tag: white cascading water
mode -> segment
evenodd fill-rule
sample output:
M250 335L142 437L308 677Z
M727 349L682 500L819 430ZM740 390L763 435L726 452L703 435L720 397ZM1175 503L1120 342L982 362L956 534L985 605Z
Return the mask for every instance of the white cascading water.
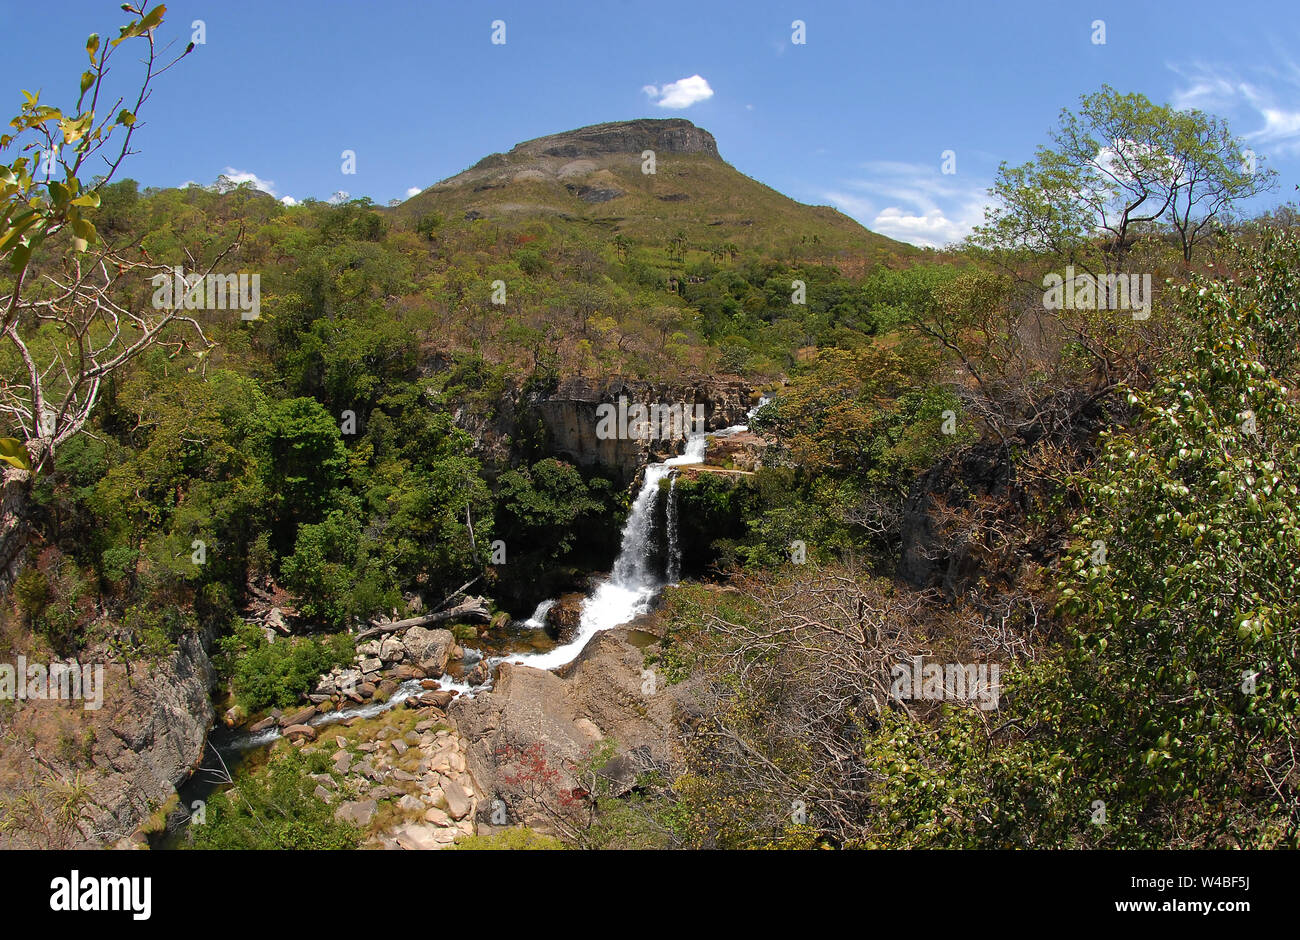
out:
M660 482L677 467L702 463L707 445L707 433L699 433L688 436L683 454L663 462L646 466L641 487L634 500L622 533L621 547L610 577L583 600L578 631L570 641L545 653L507 657L506 661L525 664L542 669L551 669L572 662L596 633L619 626L648 611L655 596L665 583L654 565L654 525ZM669 558L676 552L675 531L670 531Z
M544 627L547 614L556 602L554 599L546 599L539 603L530 617L524 621L523 626L536 630Z
M677 478L675 472L670 479L666 510L666 519L668 556L666 570L666 579L669 584L676 584L680 581L681 561L681 549L678 539L677 497L676 488Z

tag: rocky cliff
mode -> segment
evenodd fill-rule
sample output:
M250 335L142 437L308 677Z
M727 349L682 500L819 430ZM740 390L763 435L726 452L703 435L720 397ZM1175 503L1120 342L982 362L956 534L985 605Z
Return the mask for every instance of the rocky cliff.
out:
M3 720L7 743L0 755L0 799L11 800L23 789L39 794L46 812L52 812L56 783L79 777L88 789L88 800L77 828L67 835L68 847L96 847L114 844L135 833L145 819L174 795L176 787L200 760L214 715L210 692L214 671L201 637L187 634L171 655L155 663L133 663L129 678L126 667L117 662L105 665L102 707L92 710L79 701L30 700L15 703L13 714ZM29 816L0 838L0 847L48 847L36 818ZM95 663L95 654L82 653L81 663Z
M669 763L678 717L689 702L689 686L664 687L661 677L653 686L645 678L643 652L628 641L628 629L618 628L596 635L574 662L554 673L521 665L501 664L492 692L472 698L458 697L448 709L467 745L467 759L476 790L484 795L484 806L505 806L505 816L497 815L496 825L526 825L547 832L562 832L565 825L581 826L583 806L575 792L589 791L593 780L582 772L584 761L603 741L614 741L614 755L599 771L612 793L623 793L634 784L637 774ZM494 821L480 811L479 831L489 831Z
M541 456L554 456L581 466L611 472L627 484L645 463L681 453L682 439L639 440L629 437L604 438L598 432L600 423L599 406L625 399L629 408L635 404L681 405L690 410L699 405L704 415L704 429L710 431L744 422L754 396L751 387L744 380L699 378L672 384L613 378L599 379L577 376L562 380L552 391L527 393L511 390L488 415L464 410L454 413L458 425L475 439L482 457L504 467L539 455L527 453L535 440Z

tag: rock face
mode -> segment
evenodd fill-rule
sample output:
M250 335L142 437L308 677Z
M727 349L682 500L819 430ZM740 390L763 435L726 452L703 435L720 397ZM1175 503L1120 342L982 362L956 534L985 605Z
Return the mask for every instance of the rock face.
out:
M752 388L741 379L693 378L670 384L612 378L602 379L574 375L560 381L552 391L525 394L516 388L501 398L488 416L462 409L453 414L458 426L475 439L479 456L502 466L512 465L522 455L517 450L518 442L527 440L539 421L544 431L542 446L545 456L556 457L578 465L616 471L623 482L630 483L639 468L649 460L658 460L681 453L682 439L645 440L598 437L600 421L599 407L604 403L616 406L622 396L629 410L635 404L669 406L682 405L691 416L696 405L702 408L704 429L710 431L745 422L748 410L752 407Z
M201 637L187 634L169 657L155 664L133 663L129 687L125 667L115 662L104 666L103 707L92 711L60 701L28 701L21 704L9 724L22 740L34 740L42 757L67 777L78 771L91 790L87 812L70 847L108 846L130 835L157 808L167 801L202 757L208 731L215 717L210 694L214 671ZM43 771L26 750L6 747L0 750L0 791L33 785L26 775ZM23 832L0 834L0 848L26 845ZM94 654L83 654L82 662L96 662Z
M961 512L977 497L993 497L1007 506L1022 511L1026 508L1025 495L1015 481L1014 463L1000 447L991 444L973 446L935 465L915 480L904 503L900 523L902 546L898 574L913 587L937 587L950 596L959 593L977 574L982 566L981 547L966 537L967 525L953 515L945 523L944 514L936 511L938 505Z
M593 125L520 143L511 150L507 157L534 157L539 156L560 157L571 160L617 153L640 155L645 149L653 150L657 153L700 153L720 159L716 142L712 134L684 119L642 119ZM493 155L478 163L477 168L502 155Z
M597 634L576 661L563 668L563 675L520 665L500 664L493 692L455 700L449 710L467 747L469 771L484 808L496 809L496 819L480 815L479 824L526 825L548 832L556 831L551 812L572 816L575 825L581 825L582 802L574 794L585 786L573 769L606 737L616 741L616 757L604 770L618 792L631 786L637 773L668 762L679 707L689 699L689 686L650 685L643 676L644 660L641 651L627 641L628 631L620 628Z
M598 465L619 470L628 481L648 459L659 459L680 453L682 439L668 440L604 439L597 434L601 417L599 409L602 404L617 404L622 397L630 409L634 404L682 405L689 416L698 405L703 413L703 428L710 431L744 422L750 405L751 389L744 381L699 380L674 386L621 380L595 380L582 377L572 377L562 382L553 393L537 399L535 404L548 433L548 452L584 466Z

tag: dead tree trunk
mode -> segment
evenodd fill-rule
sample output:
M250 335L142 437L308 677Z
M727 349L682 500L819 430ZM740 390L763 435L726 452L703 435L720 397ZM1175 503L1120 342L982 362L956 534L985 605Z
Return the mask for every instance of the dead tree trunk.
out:
M374 636L402 632L412 627L453 620L472 621L487 623L491 621L491 614L485 599L481 597L467 597L460 604L450 609L395 622L376 625L355 635L358 641Z

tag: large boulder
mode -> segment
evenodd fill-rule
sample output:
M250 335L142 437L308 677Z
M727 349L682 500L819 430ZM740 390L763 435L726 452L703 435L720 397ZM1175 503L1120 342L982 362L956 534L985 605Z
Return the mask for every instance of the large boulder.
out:
M454 635L447 629L429 629L419 625L408 629L405 633L402 641L410 659L424 670L427 675L435 678L444 675L451 650L455 643Z
M580 593L571 593L560 596L546 613L545 628L548 634L560 644L568 643L574 638L580 626L582 606L584 595Z
M462 739L469 742L466 755L470 776L480 801L480 812L499 798L505 803L511 820L548 832L555 831L552 813L573 813L575 824L581 824L581 804L572 797L584 787L573 771L604 738L615 740L615 759L602 771L618 794L632 787L637 774L656 766L668 765L679 710L690 701L692 686L689 682L667 687L661 682L649 687L642 678L645 667L642 651L629 642L626 628L598 633L575 661L556 673L507 662L498 666L493 692L455 698L448 709Z
M364 828L368 826L377 811L377 802L373 799L350 801L340 804L335 811L334 815L337 820L349 823L360 828Z
M394 636L388 636L382 640L379 658L385 663L399 662L406 657L407 651L402 641Z

